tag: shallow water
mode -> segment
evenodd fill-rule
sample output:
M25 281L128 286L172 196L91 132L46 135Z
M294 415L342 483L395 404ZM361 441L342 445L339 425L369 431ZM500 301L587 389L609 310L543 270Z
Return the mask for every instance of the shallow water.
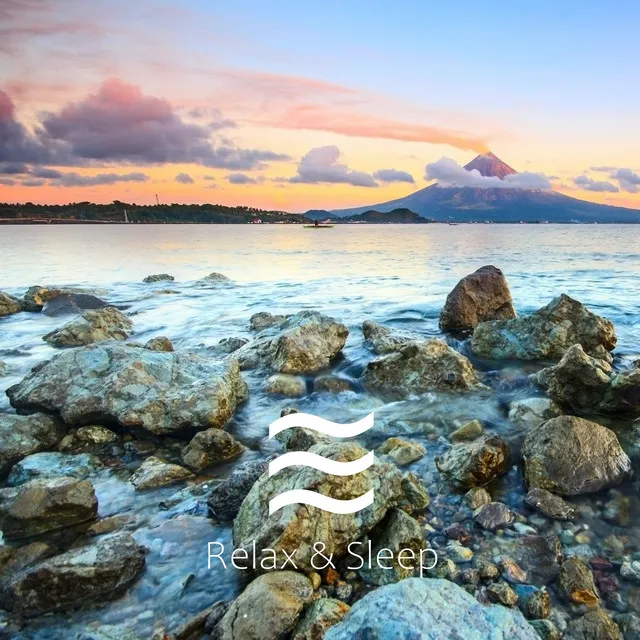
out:
M205 352L221 338L231 336L250 337L247 320L254 312L288 313L307 308L321 311L346 323L351 333L342 358L333 369L356 378L372 355L363 347L360 326L365 318L431 336L441 336L436 320L445 298L459 278L485 264L496 264L506 273L518 313L530 313L564 291L614 322L619 339L615 365L623 367L640 355L640 226L494 225L345 226L319 232L297 226L99 225L69 226L1 227L0 289L21 296L29 285L73 285L101 288L108 302L125 306L135 322L134 340L142 342L156 335L167 335L178 349ZM149 637L155 629L173 630L190 615L221 598L230 598L239 591L242 575L206 569L208 540L232 541L229 526L215 526L206 516L202 497L185 495L167 510L158 505L181 487L136 494L126 480L128 473L104 470L94 478L102 516L120 513L136 514L135 538L150 549L144 574L123 598L96 609L31 621L20 635L26 638L73 637L84 628L98 626L118 637ZM519 364L475 363L497 391L489 396L439 397L433 394L393 404L360 392L313 394L294 403L302 410L345 423L376 409L376 427L367 444L377 444L390 435L411 434L428 448L428 456L410 467L424 478L433 495L441 484L432 459L447 448L444 436L466 419L479 418L515 443L518 434L506 418L504 406L512 399L532 395ZM3 389L19 381L34 364L56 353L40 337L68 319L22 313L0 320L0 358L8 367L0 382ZM252 450L245 456L261 456L274 447L266 438L268 426L291 401L265 397L260 374L245 374L252 395L227 428ZM596 546L611 533L626 536L629 552L640 551L638 520L621 532L595 518L580 521L591 522ZM495 487L495 495L521 509L522 484L516 468ZM214 270L233 279L233 287L203 286L196 281ZM143 285L143 276L164 271L175 276L177 281ZM455 507L456 498L434 503L434 513ZM596 511L602 495L579 500ZM629 424L620 422L611 424L625 440ZM233 465L212 470L215 477L223 477ZM0 397L0 411L11 411L5 396ZM466 353L468 345L449 338L449 342Z

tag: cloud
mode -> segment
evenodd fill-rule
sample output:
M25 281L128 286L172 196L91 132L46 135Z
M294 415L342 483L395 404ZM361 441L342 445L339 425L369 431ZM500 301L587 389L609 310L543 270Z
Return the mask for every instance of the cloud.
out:
M263 181L261 179L257 179L242 173L232 173L227 176L227 180L230 184L243 185L252 184L256 184Z
M186 173L179 173L174 178L177 183L186 184L193 184L194 182L193 178L188 174Z
M628 168L619 168L611 173L610 178L618 181L621 189L624 191L631 193L637 193L640 187L640 175L639 175Z
M17 182L13 179L0 177L0 185L7 186L13 186L17 184Z
M373 173L373 177L378 180L389 183L396 182L401 182L415 184L415 180L411 174L405 171L393 169L382 169Z
M188 114L191 118L199 120L208 120L207 126L210 131L216 131L229 128L235 128L238 126L235 121L224 117L219 109L203 107L196 107L189 110Z
M583 190L595 192L608 192L615 193L619 191L618 187L611 182L603 181L596 181L585 175L581 175L573 178L574 184Z
M11 175L24 174L29 172L29 168L24 163L12 162L0 163L0 174L7 175Z
M25 180L21 182L21 186L30 187L40 187L45 185L47 181L40 179L28 178L30 179Z
M133 172L125 174L109 173L103 173L92 175L81 175L75 172L62 173L57 180L51 183L57 185L65 187L82 187L93 186L110 185L123 182L131 182L142 183L148 181L149 177L143 173L139 172Z
M442 187L467 187L488 189L492 188L515 189L551 189L551 184L548 178L542 174L528 172L524 172L507 175L504 179L483 176L476 170L467 171L452 159L444 157L437 161L426 165L425 172L425 180L437 180L438 185Z
M34 167L31 172L34 177L38 178L49 179L54 179L62 177L62 172L46 167Z
M299 162L297 174L288 180L292 183L318 184L322 183L339 184L347 184L364 187L377 187L378 185L371 174L354 170L343 164L338 163L340 152L337 146L324 146L311 149Z
M216 180L215 176L209 175L205 175L203 176L202 176L205 181L214 181Z
M604 165L599 165L601 166L594 166L590 167L590 171L597 172L604 172L608 173L616 170L616 167Z

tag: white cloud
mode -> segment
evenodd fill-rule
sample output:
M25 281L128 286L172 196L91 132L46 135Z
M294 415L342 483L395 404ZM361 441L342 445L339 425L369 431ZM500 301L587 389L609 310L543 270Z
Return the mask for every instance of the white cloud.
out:
M345 184L364 187L379 187L371 174L351 169L346 165L339 163L340 153L338 147L333 145L314 148L309 151L301 160L298 166L297 174L289 179L290 183L299 183L318 184L322 183Z

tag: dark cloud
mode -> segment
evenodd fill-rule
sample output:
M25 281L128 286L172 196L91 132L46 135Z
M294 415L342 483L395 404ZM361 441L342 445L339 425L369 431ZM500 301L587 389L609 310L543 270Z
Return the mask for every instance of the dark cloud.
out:
M584 190L595 192L608 192L615 193L619 191L618 187L611 182L603 181L596 181L585 175L581 175L573 178L573 181L575 185Z
M46 167L34 167L31 172L33 176L37 178L50 179L56 179L62 176L62 172Z
M180 173L175 176L175 181L182 184L193 184L194 182L193 178L188 174L184 173Z
M24 163L10 162L0 163L0 174L7 175L13 175L29 173L29 168Z
M50 183L66 187L79 187L109 185L124 182L133 182L140 183L148 181L149 177L143 173L139 172L132 172L127 174L107 173L103 173L92 175L81 175L75 172L64 173L56 180Z
M389 182L387 183L398 182L409 183L413 184L416 182L411 174L405 171L393 169L382 169L373 173L374 178L383 182Z
M21 182L21 186L30 187L40 187L45 185L47 181L40 179L30 178Z
M7 186L13 186L17 184L17 182L13 179L0 177L0 185Z
M230 184L243 185L252 184L256 184L262 180L254 178L245 174L241 173L232 173L227 176L227 180Z
M640 176L629 168L618 168L609 175L610 179L617 180L622 190L631 193L637 193L640 188Z
M334 184L347 184L364 187L379 187L372 175L351 169L346 165L338 163L340 152L337 146L324 146L312 149L303 157L298 165L297 174L288 180L292 183L298 183L319 184L323 183Z

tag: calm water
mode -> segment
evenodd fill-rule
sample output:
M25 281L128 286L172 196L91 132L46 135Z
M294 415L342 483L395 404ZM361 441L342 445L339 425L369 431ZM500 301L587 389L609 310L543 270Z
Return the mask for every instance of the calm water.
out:
M296 226L133 225L129 226L1 226L0 289L21 296L29 285L77 285L101 288L103 296L112 303L126 305L135 322L137 342L161 334L171 338L176 348L202 351L225 336L249 336L248 318L257 311L285 313L313 307L348 324L351 334L337 370L356 377L372 355L363 348L360 326L365 318L439 337L437 318L445 298L459 278L485 264L495 264L506 273L518 313L532 312L564 291L613 321L619 337L617 364L623 366L640 355L640 226L542 226L496 225L348 226L315 231ZM94 480L102 514L133 513L138 519L135 537L151 549L144 575L125 597L98 609L31 622L21 637L57 638L64 628L71 636L87 626L103 626L117 637L148 637L154 629L172 630L188 615L239 591L239 578L230 572L222 574L206 570L206 541L230 541L230 528L213 526L196 496L184 495L167 512L157 505L177 491L173 488L136 495L123 472L102 472ZM376 409L377 438L404 432L427 421L436 426L436 434L414 433L429 449L427 457L413 466L435 491L439 481L432 458L447 446L441 436L454 428L454 422L479 417L507 437L515 436L504 412L504 396L478 400L433 396L385 405L372 396L350 392L334 396L314 394L295 403L299 408L343 422ZM3 389L20 380L34 364L56 353L40 337L66 320L25 313L0 320L0 358L8 367L0 382ZM269 424L287 402L265 397L260 374L246 374L252 396L228 428L252 450L246 456L262 456L272 445L265 440ZM517 506L522 502L522 486L516 469L496 489L500 497ZM197 280L213 271L224 273L236 282L230 289L199 286ZM170 272L177 281L150 285L140 282L147 274ZM507 377L521 372L507 362L496 375ZM1 396L0 411L10 411L7 399ZM633 527L626 533L633 542L640 534ZM532 392L514 390L507 400ZM221 467L214 475L221 477L229 470ZM467 345L450 341L464 351Z

